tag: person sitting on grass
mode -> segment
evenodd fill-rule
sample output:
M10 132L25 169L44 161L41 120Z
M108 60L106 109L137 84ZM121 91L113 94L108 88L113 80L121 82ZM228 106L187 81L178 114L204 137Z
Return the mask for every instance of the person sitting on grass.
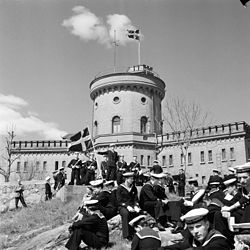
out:
M98 204L98 200L88 200L90 201L85 201L85 205L87 214L83 216L81 220L76 221L69 227L70 237L65 246L68 250L78 250L82 240L87 246L95 249L99 249L107 247L109 240L109 234L108 225L104 215L100 212Z
M131 246L131 250L144 250L148 249L153 250L157 250L161 245L161 240L158 232L152 229L152 228L156 222L153 217L144 215L140 215L135 218L129 222L130 226L134 227L136 233L133 238Z

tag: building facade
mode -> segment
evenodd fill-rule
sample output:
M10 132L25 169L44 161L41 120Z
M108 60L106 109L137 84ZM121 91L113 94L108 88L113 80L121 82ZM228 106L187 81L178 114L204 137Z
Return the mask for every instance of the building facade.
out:
M144 65L140 65L129 68L124 72L116 72L100 75L93 80L90 84L90 97L93 102L92 123L92 136L96 151L108 150L110 143L115 143L118 154L124 154L126 162L130 162L135 154L140 164L147 168L152 165L154 159L159 159L164 169L172 174L177 174L180 168L184 167L183 157L181 149L175 133L164 133L162 130L162 112L161 103L165 95L165 90L166 86L162 79L155 73L151 67ZM250 160L250 126L244 122L237 122L202 128L197 128L193 133L191 142L187 150L187 156L186 173L187 177L197 177L200 184L205 184L212 172L212 168L217 168L223 175L228 173L228 168L242 164ZM73 155L69 155L67 150L69 141L50 141L16 141L13 145L13 154L21 154L15 163L16 173L24 179L30 178L32 172L32 178L41 179L48 175L52 175L53 171L61 167L65 168L69 175L71 170L66 168Z

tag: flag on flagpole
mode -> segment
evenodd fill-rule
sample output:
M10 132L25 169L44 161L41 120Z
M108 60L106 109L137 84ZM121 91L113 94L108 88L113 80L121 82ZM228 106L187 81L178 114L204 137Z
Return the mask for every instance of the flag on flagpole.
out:
M137 30L127 30L128 32L128 37L132 39L139 40L140 40L140 33L139 29Z
M62 138L67 139L69 139L71 142L68 149L69 151L78 152L83 152L88 150L94 147L92 142L91 135L90 135L88 127L86 128L82 130L68 138L66 137L69 135L67 135Z
M250 0L240 0L242 4L245 8L247 8L247 4Z

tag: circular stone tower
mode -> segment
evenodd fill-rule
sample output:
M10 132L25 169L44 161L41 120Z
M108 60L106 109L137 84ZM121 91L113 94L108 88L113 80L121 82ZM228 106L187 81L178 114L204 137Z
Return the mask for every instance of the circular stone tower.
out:
M117 72L99 76L90 83L90 96L93 101L92 134L95 146L98 149L108 147L110 143L116 143L118 152L125 155L125 160L129 162L133 155L137 155L140 163L145 166L150 165L155 156L156 135L161 133L162 127L162 123L161 102L165 95L165 84L153 71L152 67L144 65L140 65L129 68L126 72Z

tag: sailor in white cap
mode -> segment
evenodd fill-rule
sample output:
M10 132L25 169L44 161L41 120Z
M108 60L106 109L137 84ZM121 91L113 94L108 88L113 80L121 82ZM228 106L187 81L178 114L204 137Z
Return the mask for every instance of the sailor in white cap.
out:
M156 173L151 172L150 175L150 180L146 183L143 186L141 190L139 199L140 201L140 207L144 210L148 212L151 216L155 218L157 222L157 226L160 231L165 231L164 225L167 220L167 216L164 208L168 201L167 197L165 193L165 188L163 192L159 190L160 186L159 185L158 192L155 189L155 188L157 184L164 175L163 173L156 174ZM164 195L161 194L164 193Z
M152 172L158 174L163 172L163 170L161 166L160 167L160 162L158 160L154 160L153 163L153 165L151 169L150 168L150 172Z
M142 176L140 176L141 174L141 168L140 164L137 159L137 156L135 155L134 154L133 159L130 163L129 166L130 171L134 172L134 181L137 186L141 185L143 183L141 183L142 181L140 177Z
M65 246L67 249L74 250L78 249L82 241L89 247L96 249L106 248L108 244L109 238L109 232L107 222L104 216L100 211L99 208L98 200L91 200L85 201L85 205L88 215L83 216L80 220L73 222L72 226L70 226L69 230L71 234L70 237Z
M119 157L119 161L117 163L117 185L121 185L119 184L123 183L124 179L123 181L123 173L129 170L127 164L127 163L124 159L124 155L120 155Z
M95 199L99 201L99 208L101 212L105 217L108 220L115 216L117 214L117 210L115 206L114 206L112 202L112 198L111 193L110 193L103 189L104 183L103 179L99 179L97 180L91 181L90 184L92 187L93 188L93 192L92 199Z
M153 229L152 228L153 224L155 224L155 220L150 216L143 215L139 215L129 222L129 225L133 227L135 229L136 233L133 238L131 245L131 250L143 250L147 249L154 250L158 249L161 245L161 239L158 232Z
M138 191L135 185L133 185L133 181L134 173L132 172L128 172L123 174L123 175L125 179L124 183L118 186L116 194L117 198L118 206L118 210L122 218L122 230L123 238L125 239L132 240L132 229L129 225L129 221L135 217L137 216L140 211L140 209L138 201Z
M160 249L170 250L173 249L189 249L220 250L228 250L232 249L229 242L226 237L216 230L211 228L210 224L207 217L209 211L204 208L197 208L191 210L180 218L186 223L188 231L191 233L185 237L184 241L173 245L161 248Z
M52 194L50 182L51 177L49 176L48 176L44 179L46 180L45 187L45 201L52 199Z
M109 150L101 152L98 152L98 154L102 155L106 155L107 157L107 169L106 180L116 180L117 163L119 159L118 154L115 150L115 144L111 143L110 146Z

